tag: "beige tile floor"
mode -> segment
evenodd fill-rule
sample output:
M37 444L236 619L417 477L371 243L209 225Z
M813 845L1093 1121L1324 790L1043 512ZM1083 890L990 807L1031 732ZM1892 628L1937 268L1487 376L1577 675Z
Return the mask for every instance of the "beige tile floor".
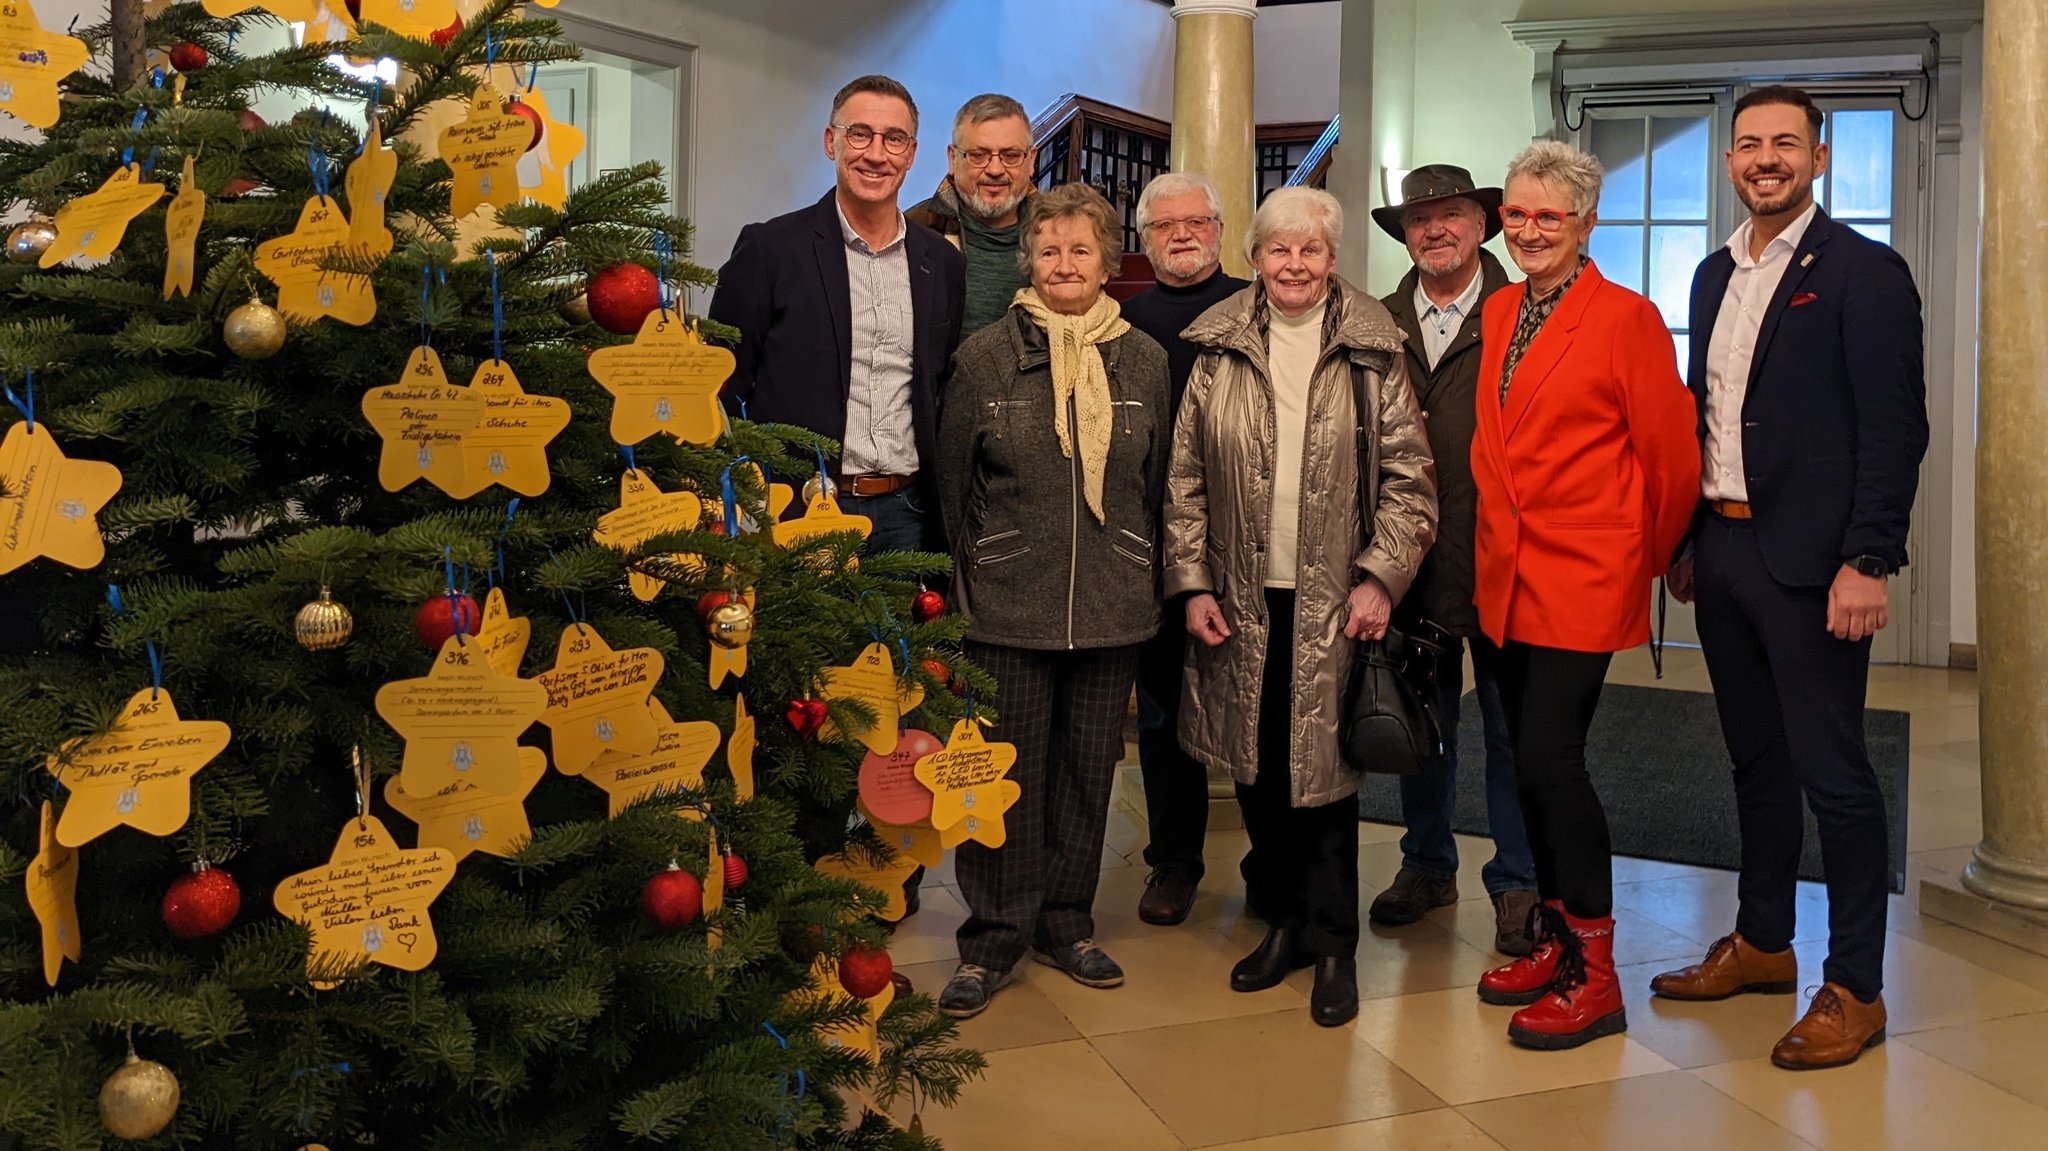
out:
M1733 922L1733 875L1648 860L1616 860L1618 939L1631 1025L1628 1035L1564 1053L1520 1052L1505 1041L1506 1010L1480 1005L1469 989L1491 963L1491 913L1477 876L1486 845L1461 838L1463 901L1406 930L1368 929L1359 956L1363 1010L1351 1026L1325 1031L1307 1019L1305 973L1261 995L1230 993L1226 972L1261 934L1244 916L1235 865L1246 844L1238 829L1210 833L1208 880L1186 925L1150 928L1134 915L1144 878L1142 797L1129 770L1119 782L1097 905L1098 938L1128 970L1124 988L1092 991L1028 962L984 1015L961 1026L964 1040L989 1054L990 1068L952 1110L927 1112L924 1125L953 1151L1138 1151L1225 1147L1237 1151L1460 1151L1581 1148L1735 1151L1806 1148L2048 1149L2048 959L1918 915L1917 886L1925 875L1959 870L1980 833L1976 677L1937 670L1882 668L1873 673L1871 705L1912 712L1908 892L1893 899L1887 966L1890 1040L1850 1068L1793 1075L1768 1064L1769 1045L1797 1018L1805 997L1744 997L1719 1004L1668 1004L1647 995L1650 974L1698 955ZM921 990L937 992L954 965L953 933L965 912L948 866L928 877L924 910L897 933L895 957ZM1807 983L1816 985L1825 943L1825 892L1803 884L1797 946ZM1398 828L1362 824L1361 883L1369 898L1398 867ZM1697 652L1671 651L1664 686L1701 691L1708 685ZM1646 652L1618 659L1615 681L1652 684Z

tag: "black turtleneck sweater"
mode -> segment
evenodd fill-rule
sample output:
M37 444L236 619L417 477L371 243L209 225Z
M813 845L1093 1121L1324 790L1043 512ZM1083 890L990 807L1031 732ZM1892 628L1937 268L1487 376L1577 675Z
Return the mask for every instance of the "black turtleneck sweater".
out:
M1211 307L1248 286L1249 282L1224 274L1219 268L1207 279L1190 287L1174 287L1160 283L1122 303L1122 316L1135 327L1150 336L1164 348L1168 356L1171 398L1175 415L1192 369L1201 349L1183 338L1180 333Z

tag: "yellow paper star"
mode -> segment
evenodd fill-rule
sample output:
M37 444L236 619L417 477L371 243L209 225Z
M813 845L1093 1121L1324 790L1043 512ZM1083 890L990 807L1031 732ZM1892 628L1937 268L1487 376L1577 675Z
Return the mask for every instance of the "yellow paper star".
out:
M523 496L538 496L547 490L551 477L545 448L572 420L568 402L556 397L526 394L509 364L491 359L479 364L467 392L484 400L484 411L473 429L462 438L459 451L429 467L429 479L455 499L466 499L496 482Z
M140 166L132 163L112 174L98 189L60 206L53 220L58 236L37 262L40 268L48 269L75 257L96 261L109 258L120 243L130 223L164 194L163 184L142 182Z
M582 776L607 792L610 800L608 814L615 817L633 803L659 791L702 790L703 771L719 745L721 734L716 724L709 721L674 721L659 699L649 699L647 709L658 734L652 751L639 756L607 751Z
M168 836L185 825L190 815L190 778L224 750L232 736L228 725L218 721L180 720L169 692L147 686L133 695L110 730L92 737L72 740L46 761L46 767L71 793L57 825L58 840L68 847L80 847L117 826L127 825L154 836Z
M60 81L84 65L91 57L85 43L71 36L52 33L43 28L29 0L9 0L0 7L0 83L0 108L36 128L48 129L58 121L60 104L58 88Z
M1021 796L1021 786L1013 780L1003 779L977 790L982 804L975 813L967 815L954 825L939 832L941 846L949 850L969 840L975 840L990 848L1000 848L1006 840L1006 824L1003 817Z
M703 505L697 494L686 492L663 493L648 474L630 468L621 479L619 508L600 517L592 538L597 544L630 554L647 540L664 534L696 529L702 521ZM629 587L637 599L651 602L667 584L663 579L634 570L629 572ZM685 564L693 558L674 554L663 558Z
M944 846L940 833L930 826L928 817L910 824L890 824L875 817L863 800L857 800L857 808L880 838L901 855L909 857L919 865L929 868L939 867L943 861Z
M756 747L756 721L747 710L743 694L735 699L735 715L733 729L727 744L727 766L734 779L737 801L742 802L750 800L755 794L753 755Z
M361 22L381 25L403 35L418 39L426 39L433 33L451 24L457 17L456 0L360 0Z
M723 860L719 847L716 824L708 828L708 862L701 885L701 914L708 919L722 908L724 892L724 875Z
M165 221L167 249L166 267L161 296L167 300L176 295L189 295L193 286L196 258L196 240L203 219L206 197L194 178L194 158L188 155L184 161L179 191L168 206Z
M669 311L658 309L649 313L632 343L599 349L589 357L588 373L616 398L609 429L615 442L631 445L658 434L691 444L712 445L725 424L718 398L719 389L735 368L735 358L729 350L705 344L691 326Z
M88 569L100 564L106 549L95 518L121 487L123 477L113 464L66 458L45 423L32 426L25 422L13 424L0 442L0 576L8 573L41 556L75 568Z
M339 981L314 978L315 971L341 960L354 964L375 963L406 971L419 971L430 965L439 947L427 909L456 874L456 858L445 848L402 850L376 817L362 817L345 823L327 864L286 877L276 888L272 899L277 912L309 928L308 975L317 989L337 986Z
M527 797L545 774L548 760L541 749L521 746L519 750L518 786L514 792L494 796L480 791L469 780L459 781L436 795L417 800L405 793L397 776L388 778L383 792L386 803L418 826L417 845L447 849L458 863L474 851L508 858L532 834L524 804Z
M371 278L367 276L323 269L323 262L346 249L351 230L338 200L318 196L307 199L293 232L258 245L253 264L278 287L278 308L293 320L308 324L327 317L359 327L375 317L376 305Z
M820 697L828 701L849 700L865 704L874 714L874 722L849 733L877 755L887 756L896 746L899 736L901 688L887 645L878 642L869 644L851 665L824 669ZM819 737L824 740L844 738L834 720L828 720Z
M367 421L383 440L377 478L386 491L398 491L423 476L446 492L450 478L460 479L465 442L482 421L489 403L482 394L450 384L438 355L429 345L415 347L399 382L366 391L360 406Z
M820 1037L827 1048L837 1048L857 1052L871 1062L878 1062L881 1054L878 1029L881 1016L893 1002L895 990L893 981L874 996L861 1002L865 1012L861 1020L821 1030ZM830 955L820 955L812 964L809 985L793 995L798 1001L829 1002L855 998L839 981L836 962Z
M305 43L344 42L356 40L360 34L355 20L348 12L344 3L337 2L331 5L325 0L286 0L295 6L302 2L307 4L311 11L306 21ZM256 0L265 7L276 8L267 0Z
M517 677L530 639L531 621L525 617L514 618L510 616L508 603L503 589L494 587L489 592L482 608L479 632L474 641L483 651L488 664L499 675Z
M572 124L556 120L552 116L543 93L536 88L528 88L517 97L541 117L543 124L540 145L524 156L518 166L522 190L530 200L558 209L565 204L568 190L567 179L570 164L582 154L586 141L584 133Z
M864 539L870 535L873 522L867 517L842 513L831 491L821 490L810 501L803 516L793 520L780 521L773 527L772 540L779 547L788 548L808 538L838 532L854 532Z
M539 683L498 674L473 639L458 632L444 643L427 677L389 682L378 691L375 702L378 713L406 742L400 777L404 791L415 796L432 796L466 779L487 795L513 793L519 783L518 737L539 717L547 705L547 692Z
M709 687L713 689L719 688L728 675L745 677L748 666L747 644L729 648L714 641L710 646L707 664ZM740 600L751 610L756 607L756 597L754 589L748 587Z
M933 794L932 825L944 834L972 819L976 824L965 835L993 846L1000 845L1001 815L1022 791L1013 782L1008 789L998 786L1014 764L1018 753L1012 744L985 741L978 723L964 718L956 722L945 749L927 756L915 764L915 775ZM990 833L998 840L989 844ZM994 832L985 830L993 823Z
M218 18L227 18L252 9L261 8L288 22L309 23L314 17L317 0L202 0L202 6L207 13Z
M63 962L67 959L75 963L80 959L82 942L76 903L76 886L78 874L77 852L57 841L52 803L45 801L40 809L38 852L27 871L27 901L41 928L41 950L44 975L49 986L56 987Z
M916 861L900 853L895 855L885 864L879 867L872 866L849 854L842 853L821 858L814 865L814 870L825 876L850 880L881 892L887 901L878 917L888 922L898 922L908 911L902 884L918 866Z
M361 152L348 165L344 177L350 223L347 247L381 257L393 250L394 240L385 223L386 199L398 169L398 160L394 150L383 147L379 119L372 114Z
M547 706L539 719L553 732L553 757L556 769L567 775L582 775L606 750L634 756L647 754L655 747L658 731L647 705L666 663L656 648L612 649L593 626L575 622L562 631L554 667L533 681L545 689Z
M439 155L452 171L451 216L460 220L486 204L501 208L517 202L520 191L516 165L532 139L532 125L524 117L505 111L503 98L487 86L477 89L466 118L444 129L439 136Z

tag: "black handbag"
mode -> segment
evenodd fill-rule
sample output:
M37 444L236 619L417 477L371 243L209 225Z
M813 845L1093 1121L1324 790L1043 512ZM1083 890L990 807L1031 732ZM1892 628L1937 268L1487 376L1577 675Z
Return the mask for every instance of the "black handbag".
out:
M1402 775L1417 774L1444 752L1444 735L1435 685L1439 661L1449 657L1449 647L1419 634L1404 633L1390 625L1383 640L1360 641L1344 690L1338 749L1345 763L1355 771ZM1354 362L1352 376L1358 418L1359 504L1363 525L1361 551L1370 544L1373 532L1370 462L1373 458L1362 367Z

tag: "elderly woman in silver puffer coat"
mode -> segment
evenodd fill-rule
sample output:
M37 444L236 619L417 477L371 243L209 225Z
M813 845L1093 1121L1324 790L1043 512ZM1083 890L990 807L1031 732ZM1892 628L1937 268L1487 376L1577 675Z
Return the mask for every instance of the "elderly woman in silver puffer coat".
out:
M1401 333L1384 306L1332 273L1343 228L1342 206L1320 189L1288 188L1273 192L1255 216L1245 244L1256 283L1206 312L1182 334L1203 347L1177 417L1165 516L1164 592L1183 599L1190 636L1180 738L1190 755L1234 777L1251 846L1247 896L1271 927L1262 943L1231 972L1232 989L1250 993L1275 986L1295 967L1316 967L1310 1014L1320 1025L1339 1026L1358 1012L1355 954L1359 933L1357 776L1338 756L1341 696L1358 640L1379 638L1433 540L1436 516L1433 461L1405 371ZM1365 515L1360 508L1360 468L1372 479Z

